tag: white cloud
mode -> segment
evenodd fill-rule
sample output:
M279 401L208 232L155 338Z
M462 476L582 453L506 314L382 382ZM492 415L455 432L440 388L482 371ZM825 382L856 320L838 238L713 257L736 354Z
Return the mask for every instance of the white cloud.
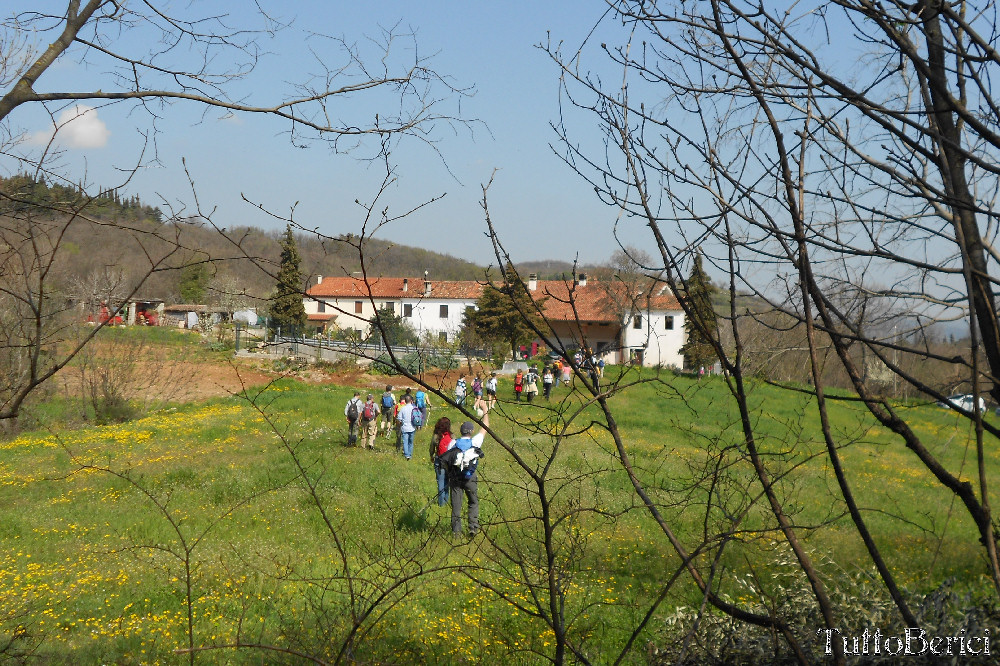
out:
M89 148L100 148L106 145L111 133L104 122L98 116L98 112L95 108L82 105L75 105L60 112L53 128L35 132L29 137L32 144L47 144L55 132L56 137L55 141L63 147L80 149Z

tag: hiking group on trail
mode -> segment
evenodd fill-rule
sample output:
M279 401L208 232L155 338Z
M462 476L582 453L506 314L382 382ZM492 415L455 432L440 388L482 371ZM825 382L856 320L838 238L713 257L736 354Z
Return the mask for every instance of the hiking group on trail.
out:
M482 373L477 373L471 383L473 399L472 409L483 425L476 433L473 421L464 421L459 428L458 439L452 432L452 420L444 415L435 422L428 444L428 459L434 470L437 488L436 497L438 506L444 507L450 499L452 532L457 535L462 534L462 506L467 501L467 526L470 537L479 532L478 465L483 456L482 447L489 424L489 413L497 403L498 379L495 370L484 381ZM419 386L415 392L408 387L397 401L392 385L386 385L385 390L377 400L371 392L362 400L360 391L355 391L344 407L344 414L348 424L347 446L355 446L360 436L362 448L375 452L378 438L395 439L395 447L407 461L412 460L416 435L427 423L432 406L429 395ZM522 394L530 404L539 393L538 382L542 382L544 400L550 402L553 389L562 384L572 391L573 364L597 387L604 369L590 353L571 364L568 360L557 359L538 372L537 365L529 365L526 371L518 369L513 379L514 400L520 403ZM455 384L452 405L460 409L466 405L468 385L465 374L461 374Z

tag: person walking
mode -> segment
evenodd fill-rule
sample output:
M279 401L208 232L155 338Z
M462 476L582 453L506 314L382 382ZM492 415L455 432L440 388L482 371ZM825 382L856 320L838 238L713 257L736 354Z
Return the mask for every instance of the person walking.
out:
M404 395L402 399L401 406L397 415L397 419L400 425L401 446L404 457L408 461L412 458L414 439L416 428L413 423L412 413L416 406L411 402L412 398Z
M351 446L355 445L357 438L358 424L363 406L359 391L355 391L353 396L345 405L344 413L348 423L349 431L347 445Z
M485 404L483 400L483 381L480 373L477 373L472 384L472 391L474 398L474 402L473 404L474 410L480 410L485 412Z
M588 376L595 391L599 392L600 388L600 378L598 373L597 360L596 356L590 353L585 362L585 368L588 372Z
M551 366L546 365L543 371L543 377L542 375L543 383L544 397L546 401L550 400L555 375Z
M434 467L438 491L437 496L438 506L444 507L448 502L448 492L447 471L440 458L455 445L451 430L451 420L447 417L441 417L436 423L431 438L429 448L430 461Z
M483 412L488 412L495 405L497 392L497 374L494 370L486 381L484 387L486 395L486 406Z
M429 398L422 388L418 388L414 396L415 401L414 403L416 407L421 413L421 425L418 429L423 427L423 425L427 423L428 412L430 405Z
M392 385L387 385L380 399L381 409L381 423L380 427L386 439L390 438L394 432L395 424L395 412L396 400L392 392Z
M464 373L456 382L455 393L455 400L456 404L459 408L463 408L466 395L467 385Z
M538 378L537 372L535 366L531 366L524 379L524 392L529 403L531 403L538 392L537 382Z
M451 522L453 534L459 536L462 532L462 514L463 494L468 502L467 520L469 536L474 538L480 529L479 518L478 481L477 473L478 463L482 456L482 446L485 436L485 428L480 428L479 432L473 435L475 427L471 421L465 421L460 428L460 438L455 442L455 446L439 458L447 470L448 482L452 511ZM482 421L485 427L489 426L489 414L484 414Z
M395 439L395 447L398 452L402 452L402 438L400 425L401 425L398 419L399 413L404 403L402 396L395 406L393 414L393 432Z
M362 440L362 446L373 451L375 450L375 444L378 432L379 415L380 413L379 408L374 401L373 394L368 393L367 398L363 406L360 420Z
M515 397L517 401L521 401L521 397L524 387L524 376L523 371L519 369L516 374L514 380L514 387Z

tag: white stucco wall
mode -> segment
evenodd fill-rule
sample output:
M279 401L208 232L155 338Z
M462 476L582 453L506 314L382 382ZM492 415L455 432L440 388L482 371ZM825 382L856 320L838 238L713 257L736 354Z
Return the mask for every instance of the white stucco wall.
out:
M436 339L442 332L447 333L447 342L453 342L461 328L466 307L475 307L475 300L444 299L436 298L432 295L427 297L394 298L390 299L380 298L374 299L374 307L370 299L324 298L306 298L303 303L307 314L319 314L319 300L326 302L326 313L337 313L337 329L354 328L363 337L368 335L371 320L376 310L391 305L395 313L403 317L403 321L409 323L420 337L429 334ZM440 317L440 308L443 304L448 306L447 317ZM406 305L412 306L412 314L408 317L403 315ZM359 300L362 304L360 313L356 312L356 304Z
M642 314L641 328L635 329L632 321L628 322L623 332L623 344L630 349L643 349L643 365L652 367L657 365L683 367L683 357L679 351L684 343L684 312L679 311L651 311ZM673 317L673 329L667 329L667 317Z
M410 323L419 336L423 336L428 333L436 339L443 332L447 334L447 342L453 342L461 329L465 311L467 307L475 307L475 300L443 299L435 299L433 293L428 297L417 299L403 299L403 304L412 304L412 316L408 318L404 316L403 320ZM440 309L441 305L447 305L447 317L440 317Z

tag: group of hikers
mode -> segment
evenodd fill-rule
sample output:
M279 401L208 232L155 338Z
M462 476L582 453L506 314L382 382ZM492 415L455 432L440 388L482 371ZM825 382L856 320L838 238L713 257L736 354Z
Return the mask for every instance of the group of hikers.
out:
M471 537L479 531L477 466L482 454L482 445L486 431L484 427L474 434L475 424L469 420L461 424L457 439L452 431L452 421L447 417L440 417L434 425L428 451L437 481L437 501L439 506L445 506L450 495L452 511L452 531L461 535L463 497L468 500L468 529ZM356 446L360 438L362 448L375 450L377 438L395 439L395 445L407 461L412 460L415 434L427 424L431 405L429 395L419 387L414 393L410 387L397 399L390 384L377 401L371 392L363 399L357 390L345 406L344 413L348 423L348 446ZM540 376L535 365L530 365L526 371L519 369L513 379L514 400L521 401L522 393L531 403L539 392L538 385L540 379L544 398L549 401L553 388L563 383L570 387L573 375L571 363L556 359L553 363L544 365ZM489 413L497 401L497 372L492 372L484 379L482 373L477 373L471 383L472 407L485 427L489 427ZM586 372L596 388L603 372L604 362L589 352L585 355L577 352L574 363ZM454 404L460 408L464 407L471 386L463 373L455 383Z
M450 492L452 508L452 530L456 535L461 534L463 497L468 500L468 528L470 537L479 532L478 509L478 481L476 473L485 435L484 427L473 435L476 426L469 420L460 425L458 438L451 431L451 420L443 416L435 423L429 449L438 485L437 499L439 506L445 506ZM375 450L378 436L396 440L396 447L407 461L412 460L415 434L426 424L431 404L428 394L419 388L415 393L409 387L397 400L391 385L387 385L377 403L371 392L362 400L360 391L355 391L353 397L345 405L344 414L348 424L348 446L355 446L360 439L362 448ZM487 406L482 412L482 423L488 427L489 420Z
M531 365L526 371L518 369L514 377L514 396L516 401L521 401L522 394L528 402L532 402L539 392L538 383L541 378L543 396L547 401L551 399L552 390L562 383L568 387L572 386L573 376L572 366L567 362L557 358L553 363L544 365L540 376L536 365ZM603 359L599 359L592 353L583 354L577 351L574 360L577 366L584 370L595 388L599 388L605 365Z
M353 397L345 404L344 413L349 427L347 444L354 447L361 438L361 446L371 450L375 449L376 440L380 435L386 439L396 439L396 449L401 450L408 461L412 458L414 433L426 423L428 412L431 406L429 396L420 388L414 394L409 387L397 401L392 385L387 385L377 403L370 392L363 401L360 391L355 391Z

